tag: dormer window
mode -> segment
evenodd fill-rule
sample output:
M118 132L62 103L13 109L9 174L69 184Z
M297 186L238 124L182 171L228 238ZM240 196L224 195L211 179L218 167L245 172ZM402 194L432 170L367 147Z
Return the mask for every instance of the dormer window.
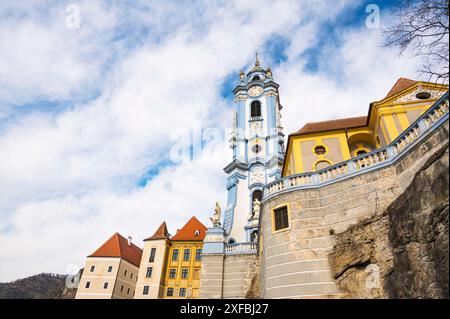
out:
M196 237L200 235L200 234L199 230L195 230L194 235L195 237L196 235Z
M258 101L253 101L251 104L251 117L260 117L261 115L261 103Z

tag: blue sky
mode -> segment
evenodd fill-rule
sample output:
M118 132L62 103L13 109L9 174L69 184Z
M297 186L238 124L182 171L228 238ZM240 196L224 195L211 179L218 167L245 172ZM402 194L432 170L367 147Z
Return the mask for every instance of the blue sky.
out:
M382 98L400 76L416 78L420 61L407 55L400 57L394 51L382 47L381 29L367 29L365 8L371 1L338 0L331 1L184 1L143 1L115 2L99 1L71 1L79 10L80 28L72 28L66 11L68 3L57 1L23 1L0 4L0 197L0 241L5 244L0 246L0 281L6 281L40 272L65 272L73 266L82 267L84 258L115 231L132 236L139 245L165 219L172 233L194 214L206 224L217 200L226 205L225 175L222 170L231 158L225 133L219 145L202 142L201 154L183 162L172 162L170 155L179 138L194 139L194 129L216 128L222 132L231 125L233 105L231 89L236 85L241 69L247 70L254 62L255 51L259 53L263 67L270 66L280 87L283 125L287 134L298 129L307 122L366 114L369 102ZM376 1L381 10L381 25L390 24L393 1Z

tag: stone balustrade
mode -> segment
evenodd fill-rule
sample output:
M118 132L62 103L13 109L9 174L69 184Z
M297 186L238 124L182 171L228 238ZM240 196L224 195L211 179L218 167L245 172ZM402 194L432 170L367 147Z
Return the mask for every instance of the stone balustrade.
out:
M250 253L252 254L257 252L257 244L252 242L245 242L247 243L229 244L225 245L225 253L228 254L241 254Z
M268 184L264 189L263 201L264 201L280 193L296 189L320 187L327 184L332 183L347 177L351 177L369 170L380 168L391 163L398 158L405 154L410 147L428 133L432 131L448 118L449 114L449 108L448 91L437 101L408 128L404 131L390 144L384 147L323 169L319 171L315 172L297 174L285 177Z

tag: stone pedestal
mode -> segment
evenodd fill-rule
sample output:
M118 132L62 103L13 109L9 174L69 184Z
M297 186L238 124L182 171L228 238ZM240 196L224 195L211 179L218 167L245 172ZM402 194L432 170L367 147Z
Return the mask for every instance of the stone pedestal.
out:
M214 227L207 230L202 251L202 264L200 282L200 298L209 299L221 299L223 292L224 257L225 238L225 234L223 229L219 227Z

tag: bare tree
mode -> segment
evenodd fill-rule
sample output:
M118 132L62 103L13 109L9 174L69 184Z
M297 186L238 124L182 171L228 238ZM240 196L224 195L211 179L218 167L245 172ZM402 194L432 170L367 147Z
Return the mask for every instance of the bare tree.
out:
M397 21L391 26L387 27L384 31L385 40L384 45L388 47L398 47L401 55L409 48L415 55L423 58L423 68L417 71L421 73L429 76L429 81L433 80L437 82L448 83L449 79L449 0L401 0L394 13Z

